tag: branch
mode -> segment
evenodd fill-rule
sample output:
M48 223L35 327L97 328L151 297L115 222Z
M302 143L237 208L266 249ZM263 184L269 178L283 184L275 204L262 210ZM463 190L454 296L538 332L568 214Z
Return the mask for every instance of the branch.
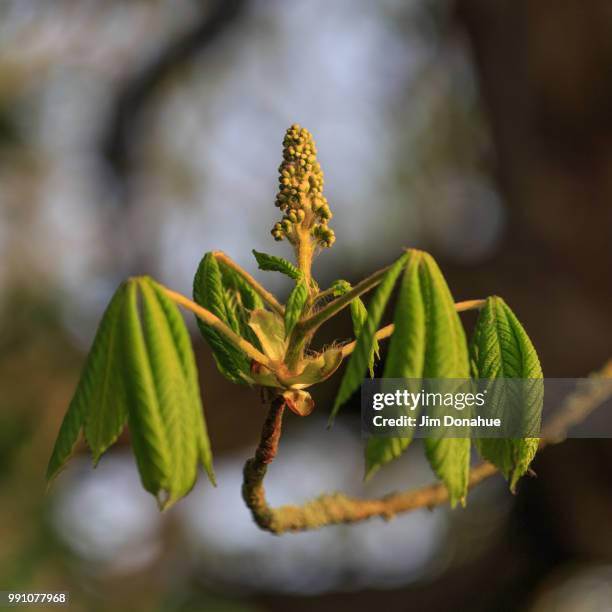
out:
M139 120L149 106L155 99L155 94L168 80L174 72L186 66L206 48L212 45L240 16L247 4L246 0L217 0L206 4L201 16L190 30L184 32L157 51L149 62L128 80L126 84L118 93L102 145L104 155L118 179L120 188L125 188L125 182L131 166L130 143L137 139L134 133L143 127Z
M260 283L222 251L216 251L212 253L216 260L221 262L241 276L260 296L265 301L280 315L284 317L284 308L272 293L266 290Z
M272 401L269 414L263 428L260 442L253 457L244 466L243 497L252 514L254 520L259 527L277 535L287 532L305 531L340 523L355 523L377 516L389 520L397 514L421 508L432 508L448 501L449 495L445 486L438 482L419 488L372 499L350 497L340 493L322 495L300 506L289 505L276 508L270 507L266 500L263 482L268 466L275 458L281 433L282 420L285 404L281 396ZM542 431L539 448L562 441L565 437L569 427L582 421L596 408L612 396L612 379L609 384L575 391L565 401L561 410ZM470 471L468 485L469 490L496 473L498 469L488 462L481 462ZM595 378L612 378L612 359L598 373L591 375Z

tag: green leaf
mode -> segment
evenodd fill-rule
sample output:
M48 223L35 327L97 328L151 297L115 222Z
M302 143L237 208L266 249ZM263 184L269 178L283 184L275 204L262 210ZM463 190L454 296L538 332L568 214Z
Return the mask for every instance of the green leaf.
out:
M383 378L399 378L412 379L414 384L420 387L422 379L469 379L469 363L465 336L450 291L434 259L427 253L412 249L407 252L408 257L394 314L394 332L391 339ZM470 448L470 438L441 437L425 440L426 454L434 472L444 483L449 491L451 505L464 500L467 490ZM411 437L398 438L370 438L366 448L366 479L382 466L397 457L410 445ZM433 417L439 416L432 407L428 414Z
M383 378L421 379L423 375L426 336L425 331L426 312L419 277L419 266L422 260L422 254L418 251L411 250L405 269L394 314L394 332L391 337L383 375ZM390 437L370 437L366 446L366 469L365 478L369 479L380 467L401 455L411 442L411 437L394 438Z
M468 379L470 375L468 352L464 331L455 307L454 300L443 276L434 259L428 253L423 253L419 273L426 314L426 348L423 369L423 377L430 379ZM443 437L425 440L425 451L431 466L435 473L446 486L449 492L451 507L458 502L464 503L467 492L471 442L469 438ZM430 416L437 417L436 411L431 411Z
M220 262L219 267L222 274L223 285L227 288L233 290L238 293L242 306L248 310L253 310L265 307L259 295L243 277L225 263Z
M52 479L69 457L79 433L83 428L96 461L121 432L127 416L134 452L144 488L156 496L162 509L170 505L190 491L196 481L198 464L202 463L213 483L212 458L202 408L196 366L187 330L177 307L166 294L163 288L148 277L133 278L119 288L105 312L91 350L80 382L61 429L49 464L48 479Z
M189 391L170 326L155 292L149 283L141 282L140 287L142 298L142 324L160 416L172 461L172 472L170 484L171 497L178 498L186 494L192 487L196 477L197 459L197 439L193 434L194 418Z
M374 343L374 336L397 279L408 258L407 252L399 258L388 270L383 277L372 299L365 324L360 334L355 348L350 358L335 401L329 421L329 425L331 425L339 409L361 385Z
M260 270L269 271L276 271L286 275L297 281L301 279L302 275L301 271L287 260L283 258L263 253L253 250L253 254Z
M139 278L129 282L123 322L124 327L125 383L128 395L128 418L134 452L144 488L156 496L162 509L167 508L191 490L197 477L197 465L201 461L211 475L210 455L201 408L192 351L187 349L188 341L186 329L176 307L166 299L161 289L150 278Z
M285 307L284 324L285 322L285 337L288 337L292 332L302 313L303 309L308 297L308 289L305 281L299 280L290 294Z
M282 361L287 350L287 339L285 336L285 327L283 319L275 312L260 309L252 312L249 321L250 326L258 338L264 354L274 361Z
M121 372L122 358L122 352L120 324L120 305L116 309L112 324L109 328L108 343L100 348L100 357L103 365L88 401L89 409L84 425L84 435L93 455L95 465L102 455L117 439L123 430L127 420L127 406L124 385Z
M494 387L498 396L495 400L496 404L504 401L504 410L516 410L525 432L539 428L543 403L542 370L533 344L515 315L502 298L495 296L488 298L478 317L471 344L473 376L482 379L523 379L524 383L517 385L501 385L499 380ZM539 439L533 438L494 439L477 439L477 447L481 456L495 465L510 482L510 486L513 491L518 480L527 470L537 451ZM505 398L501 401L500 393Z
M170 447L163 421L147 348L141 323L137 282L131 280L128 284L128 296L125 302L122 320L123 325L126 386L128 396L129 418L132 445L139 469L142 483L145 489L157 497L161 506L170 495L172 475L172 464Z
M183 374L188 390L188 408L193 414L193 430L196 435L200 461L204 468L211 483L216 484L212 461L212 453L202 403L197 369L192 344L182 316L177 306L166 294L161 286L151 279L151 283L166 317L181 364Z
M116 439L123 428L127 415L123 386L117 378L118 360L120 349L118 338L119 323L126 294L126 285L122 284L116 292L103 315L73 398L61 425L47 469L47 481L52 481L63 467L72 454L81 430L85 425L88 440L96 460Z
M362 300L358 296L350 304L351 316L354 335L358 338L367 318L367 310ZM336 298L343 295L352 289L351 284L347 281L343 280L339 280L332 283L333 293ZM372 350L368 360L368 367L371 379L374 377L374 368L375 360L380 357L378 340L374 338Z
M222 283L225 288L226 302L225 300L226 309L230 310L233 317L237 322L239 330L239 335L247 340L258 349L261 350L257 337L252 331L248 324L249 317L252 310L260 309L264 309L264 304L260 296L246 280L237 272L226 264L221 261L218 262L222 277Z
M283 385L295 389L304 389L312 385L322 382L331 376L338 368L342 361L342 350L334 346L313 357L305 358L305 368L298 374L282 378Z
M231 311L231 315L236 322L239 330L238 335L245 339L258 349L261 350L261 347L257 338L248 324L251 310L244 308L242 304L240 294L234 290L226 289L226 308Z
M193 291L194 301L214 314L239 334L239 324L237 319L231 311L231 305L227 305L227 299L219 266L212 253L207 253L200 262L198 269L194 278ZM212 351L218 369L226 378L235 383L245 383L244 375L249 373L250 363L245 354L214 329L204 323L201 319L197 318L197 325Z

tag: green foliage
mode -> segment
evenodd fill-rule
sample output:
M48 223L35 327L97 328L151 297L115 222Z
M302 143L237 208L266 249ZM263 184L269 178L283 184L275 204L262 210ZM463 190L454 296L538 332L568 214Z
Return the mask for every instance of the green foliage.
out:
M394 315L394 332L391 339L383 378L405 378L412 379L435 378L464 379L469 378L469 364L465 337L448 287L436 263L428 253L409 249ZM470 444L470 439L443 437L425 440L426 454L435 473L447 486L453 504L464 499L467 490ZM366 448L366 477L370 477L380 467L401 455L410 442L410 437L398 438L370 438Z
M252 252L257 262L259 269L265 271L274 271L282 273L297 281L301 279L302 273L298 268L285 259L280 257L270 255L253 250Z
M196 481L198 464L202 464L213 482L212 457L202 409L196 368L187 330L175 304L166 296L162 288L150 278L141 277L128 280L116 292L102 320L76 392L61 428L49 465L47 476L52 479L72 453L80 430L84 430L95 460L115 441L123 428L127 416L133 448L144 488L156 496L161 508L167 507L190 491Z
M423 378L468 379L470 374L467 346L464 331L455 308L454 301L444 278L436 263L429 254L423 252L423 260L419 270L419 277L427 316L426 327L426 347L424 359ZM449 490L451 507L459 501L464 502L467 491L470 454L470 438L459 438L444 437L425 440L425 450L432 469ZM435 418L437 414L433 410L430 415Z
M479 315L471 345L471 367L465 336L451 292L433 257L411 248L388 268L362 281L354 291L348 281L336 281L330 290L337 299L327 305L311 273L312 255L334 244L335 234L327 225L333 215L323 194L323 173L316 159L316 148L310 132L295 124L286 132L276 204L284 215L271 231L276 240L287 239L295 250L299 268L283 258L253 251L260 270L281 272L296 282L283 310L277 300L224 255L204 254L193 281L193 302L145 277L130 279L119 287L103 316L78 385L60 429L46 474L50 482L69 458L82 431L96 463L128 424L143 487L156 496L163 509L188 493L196 481L198 465L202 464L213 484L212 455L202 408L196 367L189 337L176 302L195 312L200 331L210 347L219 371L233 383L254 384L267 388L267 397L280 398L297 415L308 416L315 404L306 388L328 379L350 355L330 417L330 425L341 407L361 385L367 370L373 377L375 359L379 357L379 339L391 335L383 378L409 379L418 391L427 379L442 379L458 385L472 376L490 380L520 379L526 381L519 398L500 388L516 405L516 414L527 432L539 428L542 406L542 373L534 347L518 320L501 298L489 297ZM451 505L464 502L467 491L471 442L466 431L465 437L440 437L425 440L425 453L434 472L448 489ZM539 443L535 438L477 440L479 454L496 465L513 487L529 466ZM347 346L334 342L317 352L310 344L319 326L348 305L350 309L356 344ZM366 448L366 478L403 453L412 438L370 438ZM397 282L401 283L393 316L393 327L376 333ZM271 459L271 443L251 461L263 463ZM359 295L377 286L367 308ZM442 407L428 406L428 417L442 417ZM267 309L262 298L273 308Z
M339 409L361 385L368 362L374 346L374 336L392 292L395 283L409 255L404 254L391 266L384 276L372 299L365 324L359 336L355 349L350 358L335 401L330 418L331 425Z
M82 428L85 426L87 438L96 462L100 456L117 437L124 425L127 415L123 380L120 376L121 368L120 358L123 347L118 340L122 307L126 293L126 285L122 284L114 295L103 316L81 375L76 391L63 420L47 469L47 480L52 481L72 454Z
M485 307L480 311L471 344L472 371L475 377L485 379L524 379L521 385L500 385L500 381L493 387L498 395L495 405L504 403L507 411L509 405L518 413L525 432L539 427L543 402L542 370L533 344L515 315L501 297L494 296L487 299ZM495 465L509 481L513 491L518 480L527 470L538 448L538 438L493 438L477 440L477 447L481 456Z
M261 308L264 306L262 301L259 295L243 277L223 262L218 264L222 275L222 281L227 290L236 293L242 307L249 311Z
M358 339L368 315L367 310L362 300L358 296L350 302L351 317L354 335ZM347 293L353 288L348 281L342 280L338 280L333 283L332 287L334 296L338 297ZM378 340L374 338L371 353L368 360L368 369L372 379L374 376L374 368L375 360L380 357Z
M285 315L284 319L285 327L285 336L288 337L292 332L302 313L308 297L308 288L306 282L299 280L290 294L285 307Z
M219 266L213 254L208 252L201 261L195 276L193 286L193 296L195 302L212 313L229 326L234 331L240 334L240 326L239 319L234 312L230 303L223 284L223 280ZM248 373L250 368L250 362L245 354L231 343L221 334L197 317L197 325L212 351L218 369L226 378L235 383L245 383L244 375Z
M394 332L391 338L382 378L397 378L422 379L425 353L425 307L418 274L421 252L411 251L403 275L394 316ZM370 437L367 442L365 456L365 478L369 478L383 465L400 456L410 443L411 437Z
M260 344L265 355L276 361L282 360L287 350L287 339L285 333L285 324L282 318L276 313L264 309L260 309L252 312L249 320L249 324L259 340Z

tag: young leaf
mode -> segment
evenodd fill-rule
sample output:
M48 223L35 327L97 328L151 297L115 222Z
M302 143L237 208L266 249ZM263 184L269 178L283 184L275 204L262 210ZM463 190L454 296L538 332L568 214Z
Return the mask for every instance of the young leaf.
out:
M127 413L123 386L117 378L118 338L119 323L126 294L126 285L122 284L114 295L103 316L87 359L76 391L61 425L47 469L47 479L50 483L59 472L72 454L81 429L87 426L88 440L96 460L116 439L124 425Z
M201 394L193 349L189 335L182 316L177 306L166 294L161 286L151 279L151 284L164 311L182 367L182 371L188 390L188 404L185 409L192 411L193 429L196 434L199 455L199 459L205 470L211 483L216 484L212 461L212 453L203 409L201 401Z
M168 507L191 490L197 477L197 466L201 459L210 474L210 456L206 457L202 412L199 400L192 352L185 351L187 343L186 331L176 307L168 302L160 289L150 278L140 278L129 281L122 322L124 326L125 383L128 397L128 418L134 452L144 488L155 495L162 509Z
M419 268L422 258L421 252L411 249L403 275L394 315L394 332L391 338L384 371L383 378L421 379L423 375L426 336L425 331L426 312L419 277ZM381 466L400 456L411 442L411 438L372 437L368 439L366 450L366 471L365 478L369 479Z
M99 377L91 390L91 395L88 400L89 407L84 424L84 434L96 465L102 455L117 439L123 430L127 420L127 407L124 384L121 369L122 353L120 315L120 305L115 310L108 332L108 342L101 347L100 359L104 362ZM119 291L124 293L126 289L122 287Z
M285 326L282 318L277 313L261 309L251 312L249 321L249 325L256 335L264 353L274 361L281 361L287 350L287 339L285 335Z
M354 335L358 338L367 318L367 310L362 300L358 296L350 304L350 309ZM379 347L378 340L374 338L372 350L368 360L368 367L371 379L374 377L374 367L375 359L379 359ZM336 297L343 295L352 289L351 284L344 280L338 280L333 283L334 295Z
M214 484L211 453L203 415L194 358L188 334L178 309L161 287L150 278L140 276L123 284L115 294L103 317L75 395L62 425L48 468L48 478L52 479L69 457L82 427L96 460L114 442L127 420L130 428L132 444L144 488L155 495L163 509L187 493L193 486L197 477L197 465L202 463Z
M383 277L371 301L367 319L357 341L356 347L350 358L335 401L329 421L331 425L339 409L361 385L364 373L368 364L369 357L373 349L374 336L396 281L408 257L407 253L399 258L388 270Z
M312 385L322 382L331 376L338 368L342 361L342 351L339 347L332 347L315 356L306 358L304 369L299 374L281 378L284 386L294 389L304 389Z
M165 497L169 495L172 477L172 458L166 431L164 427L148 352L141 324L138 300L138 290L137 281L132 281L128 284L122 319L123 331L126 387L128 400L129 418L132 445L139 469L142 483L145 489L157 497L162 505Z
M306 284L303 280L299 280L290 294L285 307L285 314L284 318L285 326L285 337L289 337L300 317L308 296L308 289Z
M410 249L407 254L408 258L394 315L394 328L384 372L384 378L433 379L469 379L469 363L465 337L448 287L436 263L430 255L421 251ZM435 473L448 487L452 506L465 498L469 465L470 442L468 438L440 437L425 440L426 454ZM366 477L371 476L378 468L400 455L410 443L410 438L371 438L366 448ZM432 407L429 414L434 417L439 416Z
M194 413L188 386L172 332L157 295L148 282L140 282L142 298L142 326L145 340L162 423L165 429L167 442L172 459L172 474L171 489L177 499L189 491L195 481L198 455L197 440L193 434L194 426Z
M249 326L248 321L251 311L243 307L240 293L231 289L226 289L226 308L231 311L231 315L237 323L240 336L249 342L259 350L261 350L261 347L257 338Z
M243 277L228 265L220 261L219 266L222 276L222 283L225 288L226 300L226 308L230 309L238 324L239 331L239 335L247 340L258 349L261 350L257 337L252 331L248 324L249 317L251 311L264 308L264 303L259 295Z
M297 281L301 279L302 275L300 270L288 261L283 258L263 253L253 250L253 254L260 270L269 271L276 271L286 275Z
M496 388L504 397L503 401L498 395L495 402L504 402L504 409L508 411L511 404L516 411L525 431L529 431L539 427L543 402L542 372L535 348L515 315L502 298L494 296L488 298L485 305L480 311L471 344L472 367L474 376L483 379L523 379L522 383L515 385L508 384L508 394L504 393L506 385L501 384L503 389L497 389L501 381L496 382ZM510 487L513 491L518 480L527 470L538 448L538 438L511 438L477 439L477 447L481 456L495 465L510 482ZM518 391L520 397L516 397Z
M464 331L454 305L454 301L446 282L434 259L428 253L423 253L419 273L427 318L426 329L426 347L423 370L423 377L433 379L468 379L470 375L468 352ZM446 486L449 492L451 506L464 502L467 491L470 455L470 438L460 438L442 437L425 440L425 451L433 470ZM434 410L431 415L437 417Z
M219 261L219 267L222 274L223 285L228 288L238 293L240 297L240 301L243 307L250 311L264 307L263 301L259 295L243 277L225 263Z
M207 253L201 261L194 278L193 291L194 301L214 314L238 333L238 321L227 312L232 309L227 303L220 270L217 262L212 253ZM198 327L211 349L217 366L220 372L234 383L244 383L244 374L248 373L250 365L248 358L236 347L215 330L197 318Z

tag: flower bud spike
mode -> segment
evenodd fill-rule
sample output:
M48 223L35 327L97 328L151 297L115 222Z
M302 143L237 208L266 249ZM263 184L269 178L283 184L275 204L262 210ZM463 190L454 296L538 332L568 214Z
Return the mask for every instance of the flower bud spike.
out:
M294 124L287 130L283 140L283 160L279 167L279 191L276 197L276 206L284 213L281 222L275 225L272 232L275 240L282 240L285 236L295 249L298 265L308 280L310 277L310 271L313 255L317 248L329 248L335 240L335 235L326 225L333 216L323 192L324 179L321 167L316 157L317 149L312 136L309 131L298 124Z

